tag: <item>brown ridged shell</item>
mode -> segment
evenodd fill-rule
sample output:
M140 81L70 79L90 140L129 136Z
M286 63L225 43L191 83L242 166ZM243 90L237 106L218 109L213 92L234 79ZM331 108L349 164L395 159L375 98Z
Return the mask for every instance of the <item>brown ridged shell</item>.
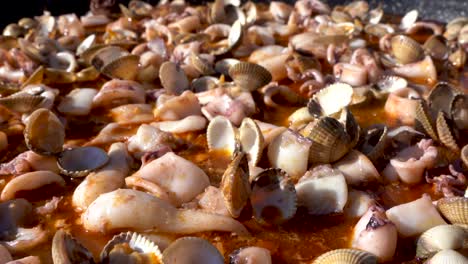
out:
M391 44L392 52L397 61L403 64L407 64L412 63L418 61L422 59L424 54L424 51L420 44L411 38L407 36L403 35L396 35L391 40Z
M167 61L162 64L159 70L159 75L161 83L164 88L168 94L172 94L179 95L184 91L189 88L189 82L185 73L181 67L175 63L170 61Z
M342 124L336 119L329 117L321 117L318 121L312 128L309 134L306 136L312 140L309 157L309 162L314 163L331 163L338 160L348 152L350 148L351 140Z
M449 198L443 198L437 201L437 207L444 217L449 220L453 224L459 224L468 225L468 197L453 197Z
M62 151L65 138L65 131L64 127L56 115L47 109L42 108L33 112L30 116L24 130L24 134L25 142L29 149L39 154L46 155L51 155L59 153Z
M33 95L25 93L26 94L17 95L13 95L6 97L0 98L0 105L2 105L13 111L21 113L28 113L36 109L42 105L45 102L46 98L42 96L38 95Z
M447 45L445 38L440 35L432 35L432 36L428 38L425 42L423 46L423 48L426 52L429 55L433 58L438 60L442 60L447 59L449 52L450 51L448 46Z
M222 180L220 186L224 200L225 205L232 217L236 218L239 217L242 210L246 204L249 198L251 192L251 188L249 180L249 168L246 154L243 152L238 152L237 154L231 162L223 175Z
M139 56L130 54L130 55L121 56L115 60L108 63L101 68L101 73L109 77L109 78L127 80L134 80L138 72L139 62Z
M192 65L201 75L209 75L214 74L214 70L212 66L206 61L198 55L194 53L192 53L189 58Z
M415 118L416 122L416 126L418 126L428 135L434 140L438 141L438 137L433 123L432 122L432 118L429 112L429 110L424 100L419 100L416 106L416 114Z
M377 257L370 253L363 251L355 249L337 249L325 253L318 257L312 264L377 264Z
M437 117L436 124L437 133L439 137L440 142L448 148L454 152L458 153L460 150L455 140L451 130L449 126L448 121L443 112L439 112Z
M271 74L268 70L261 66L257 64L248 62L239 62L229 68L229 74L232 79L237 86L243 90L250 91L254 91L262 87L271 82L272 78Z
M468 144L464 146L461 150L461 159L466 168L468 168Z

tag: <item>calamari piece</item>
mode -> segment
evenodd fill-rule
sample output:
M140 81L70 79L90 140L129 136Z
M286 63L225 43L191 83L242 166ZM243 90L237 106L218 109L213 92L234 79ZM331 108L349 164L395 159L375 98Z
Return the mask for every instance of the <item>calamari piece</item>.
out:
M367 71L363 66L350 64L351 63L338 63L333 66L333 71L336 78L341 82L346 83L352 86L361 86L366 84L368 79L367 74L368 76Z
M434 205L429 195L423 195L421 198L408 203L403 204L393 207L386 211L387 217L395 224L400 235L406 237L418 235L431 228L438 225L446 224Z
M57 165L57 161L56 157L52 156L44 156L36 153L32 151L27 151L20 154L8 163L4 163L0 164L0 175L6 175L10 174L15 175L19 175L27 172L44 170L50 171L59 174L59 169Z
M207 125L207 121L204 117L197 115L192 115L184 118L180 120L174 121L167 121L155 122L151 123L151 125L163 131L173 133L184 133L188 132L199 131L205 129Z
M114 107L127 104L133 103L140 104L145 103L145 92L142 86L138 83L133 81L127 80L121 80L115 79L105 83L93 99L93 108L102 107Z
M326 215L328 214L342 212L345 205L348 199L348 190L344 175L338 170L332 169L330 165L320 165L305 173L299 180L295 187L298 199L298 204L307 208L310 215Z
M423 178L424 171L433 167L436 162L438 152L436 147L432 146L432 140L424 139L415 145L408 147L399 152L395 157L391 159L389 163L382 173L387 180L394 181L397 177L406 184L415 184L421 182Z
M122 125L138 124L142 123L146 123L150 122L154 120L154 116L152 112L152 107L148 104L126 104L113 108L110 112L115 122Z
M5 241L4 244L8 249L12 253L17 253L26 251L34 248L47 241L48 237L48 231L43 229L39 226L31 228L18 228L16 235L14 239L9 241Z
M239 126L244 118L248 115L244 105L241 101L231 98L228 94L223 94L222 96L214 98L214 100L210 102L201 109L202 113L207 119L211 120L217 116L220 115L227 117L234 125Z
M84 210L100 195L117 189L123 187L125 183L124 179L129 174L129 164L130 158L124 143L113 143L108 150L109 160L105 166L87 176L85 180L78 185L75 190L72 197L72 203L74 207L80 210Z
M371 206L361 218L356 225L354 229L353 240L352 244L353 248L360 249L372 253L378 257L379 261L383 262L391 260L394 256L397 244L397 238L398 236L395 224L388 220L384 210L376 206Z
M87 143L85 144L86 146L101 145L112 143L116 142L125 141L133 135L134 135L134 131L135 129L120 125L116 123L109 123L103 128L101 130L97 136Z
M264 60L258 62L259 65L263 67L270 72L272 77L272 81L279 81L284 79L287 77L286 62L287 58L288 60L289 54L285 53L280 55L270 57Z
M414 124L416 115L416 109L418 101L414 99L420 98L419 94L411 88L406 87L406 88L396 90L390 93L385 104L384 109L388 117L396 119L400 121L405 125L411 126Z
M163 146L167 146L171 149L176 148L177 142L173 135L167 132L162 131L154 126L146 124L142 124L138 129L135 135L132 136L128 141L128 149L137 159L141 158L147 153L155 152Z
M74 36L82 37L85 35L85 31L83 26L82 24L76 15L77 14L66 14L58 17L57 24L59 30L63 35Z
M82 215L82 220L84 228L89 231L108 233L123 229L128 229L136 231L146 231L150 230L160 232L168 233L187 234L208 231L220 231L231 232L241 235L249 235L247 229L239 222L229 217L193 210L179 210L167 202L146 193L134 190L124 189L120 189L112 192L100 195L88 208Z
M8 250L7 250L5 246L1 245L0 246L0 263L6 263L13 260L12 256L11 255Z
M351 103L354 91L350 85L343 83L335 83L321 90L313 96L312 100L309 104L309 112L311 109L311 103L316 102L320 108L322 115L331 115L340 111Z
M28 256L23 258L14 260L6 263L7 264L41 264L40 258L37 256Z
M368 194L365 192L357 190L352 189L348 189L348 201L344 209L343 209L345 216L352 218L356 217L360 217L364 215L368 210L371 206L376 204L375 200Z
M434 64L430 56L426 56L423 60L416 62L404 65L393 69L394 72L398 75L409 79L416 82L420 82L427 83L430 85L437 83L437 72Z
M9 200L15 198L16 193L23 191L28 191L38 189L47 185L52 184L56 184L62 187L65 187L65 182L62 177L55 173L48 171L36 171L23 174L14 178L4 187L0 196L0 199L4 201Z
M268 147L268 159L273 167L280 168L284 170L293 178L302 176L307 170L309 151L311 144L310 140L307 139L296 133L291 130L285 130L285 131L272 140Z
M228 216L230 217L231 215L227 208L225 204L223 195L220 189L217 188L213 186L208 186L204 191L203 193L199 195L198 200L198 206L202 209L207 212L221 215Z
M267 249L259 247L252 246L250 247L241 248L237 250L236 250L229 255L230 263L241 264L253 264L255 263L270 264L272 263L270 251Z
M367 156L356 150L351 150L349 153L332 166L342 172L346 179L347 184L355 186L364 185L369 183L381 181L381 177L377 170L371 161L367 157Z
M57 108L59 112L68 115L84 116L90 113L92 107L93 99L98 92L96 89L88 88L78 88L80 89L75 89L65 96L58 106Z
M179 120L188 116L193 115L201 115L201 108L198 100L196 96L190 91L185 91L179 96L172 96L166 95L158 97L156 104L157 105L153 112L155 117L164 121Z
M191 162L171 152L169 152L161 157L147 164L130 177L139 177L150 181L168 191L171 196L173 206L179 206L183 203L189 202L199 194L203 192L204 189L210 185L209 179L205 172Z

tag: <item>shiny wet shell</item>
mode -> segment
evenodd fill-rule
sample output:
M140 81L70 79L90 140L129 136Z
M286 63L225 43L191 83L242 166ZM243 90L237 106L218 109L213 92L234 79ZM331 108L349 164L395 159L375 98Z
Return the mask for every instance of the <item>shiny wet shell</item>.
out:
M105 151L100 148L96 147L79 147L77 148L72 148L66 149L61 152L57 160L57 164L62 174L72 177L83 177L87 175L91 172L105 165L108 161L109 157Z
M391 40L391 44L392 52L395 57L399 63L403 64L407 64L412 63L418 61L422 59L424 54L424 50L419 43L407 36L401 35L396 35Z
M283 223L290 219L294 216L297 209L297 197L294 185L286 172L280 169L267 169L259 174L252 182L252 193L250 197L254 217L259 223L269 225L278 225Z

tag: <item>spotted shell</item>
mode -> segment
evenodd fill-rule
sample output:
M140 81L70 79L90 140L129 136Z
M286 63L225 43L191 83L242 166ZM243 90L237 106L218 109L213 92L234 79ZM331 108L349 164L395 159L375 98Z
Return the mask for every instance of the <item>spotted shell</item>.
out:
M269 225L278 225L283 223L290 219L295 215L297 208L297 197L294 185L286 172L277 168L272 169L268 169L260 173L252 182L252 192L250 198L254 217L259 223Z
M449 220L453 224L457 224L468 225L468 198L464 197L453 197L449 198L443 198L437 201L437 207L444 217Z
M377 264L377 257L370 253L363 251L355 249L337 249L325 253L318 257L312 264Z

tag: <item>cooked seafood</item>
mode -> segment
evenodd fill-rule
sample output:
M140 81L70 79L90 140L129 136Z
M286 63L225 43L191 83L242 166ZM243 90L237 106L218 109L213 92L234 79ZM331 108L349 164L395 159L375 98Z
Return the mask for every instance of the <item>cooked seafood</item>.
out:
M332 7L319 0L262 3L234 0L218 0L195 6L189 1L161 1L155 5L145 1L92 0L87 15L66 14L55 17L48 12L33 18L23 18L6 26L0 39L0 263L292 263L467 263L468 175L468 17L457 17L445 25L421 18L421 10L412 10L401 17L390 16L372 1L356 1Z

